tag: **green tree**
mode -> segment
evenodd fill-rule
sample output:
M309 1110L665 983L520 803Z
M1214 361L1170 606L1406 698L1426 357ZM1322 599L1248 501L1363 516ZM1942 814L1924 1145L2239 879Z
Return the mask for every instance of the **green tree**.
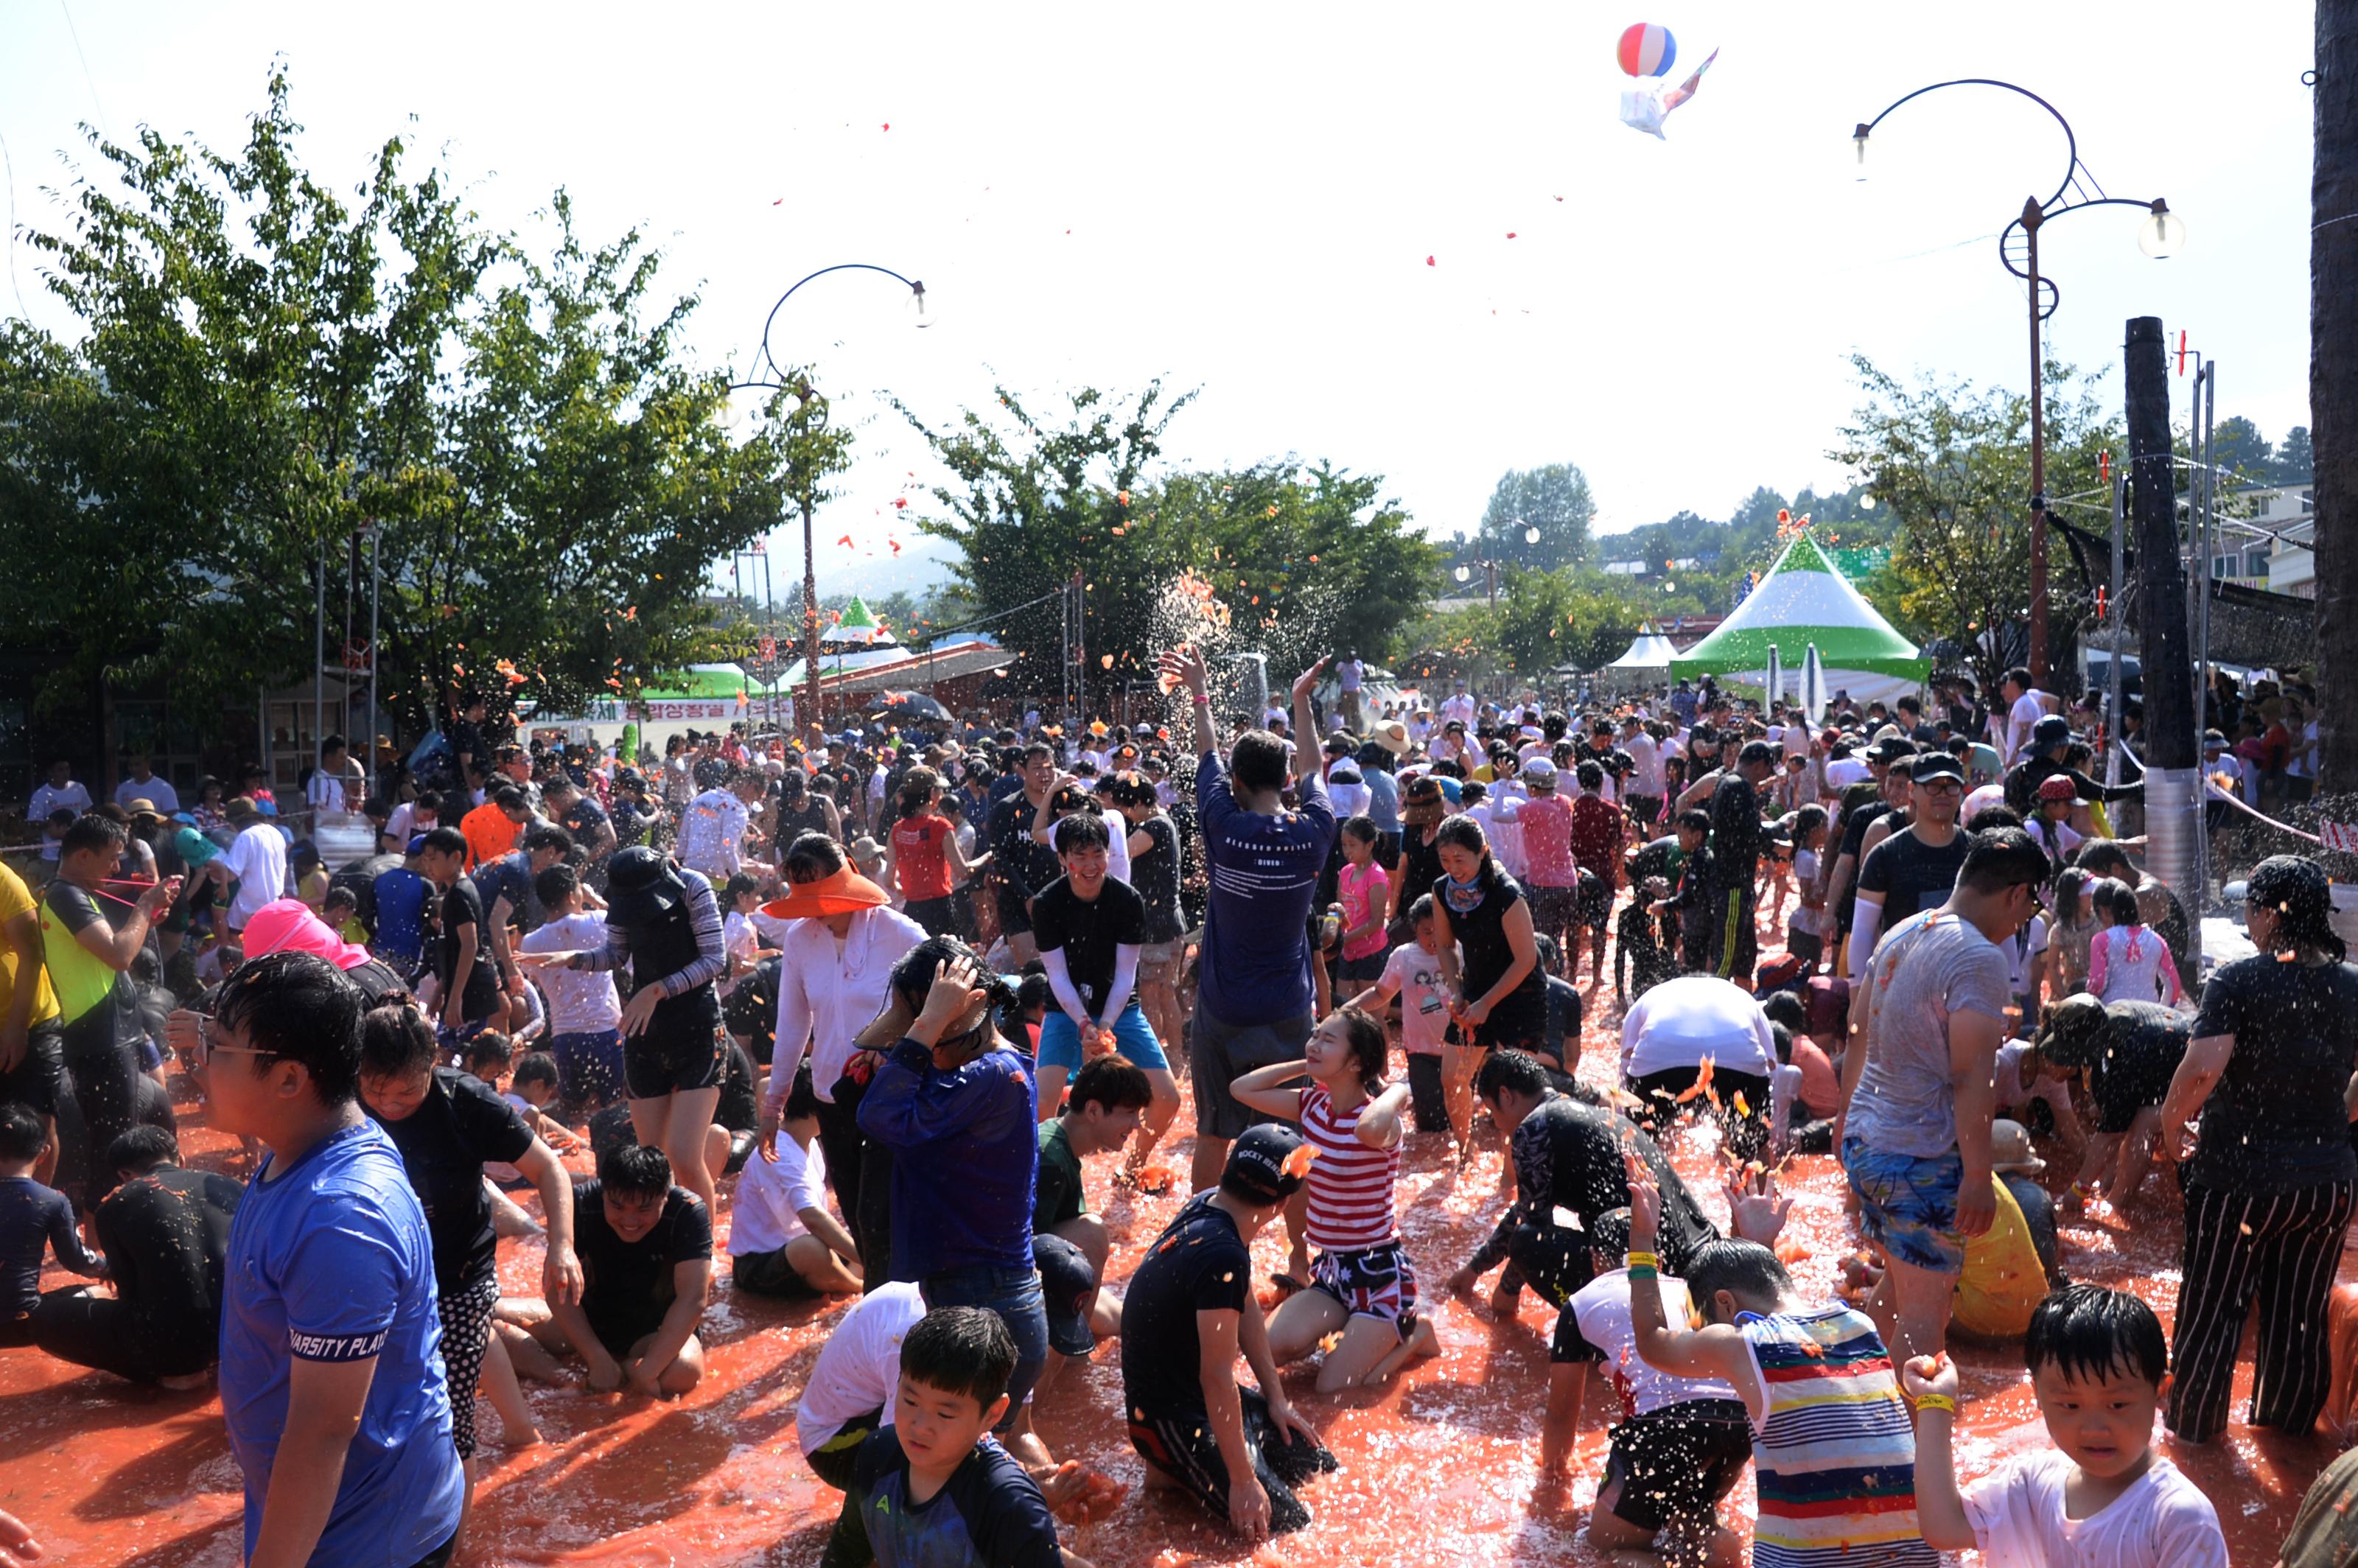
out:
M2292 427L2275 452L2270 476L2274 483L2284 485L2307 483L2312 479L2313 451L2309 427Z
M387 701L418 720L453 687L479 683L564 708L690 662L707 647L706 566L777 517L790 444L769 416L741 443L726 435L725 378L688 369L677 341L693 298L656 299L657 254L634 233L595 248L580 241L561 191L550 211L557 240L546 260L481 227L444 169L410 177L401 139L383 145L350 203L299 163L285 73L274 72L243 147L231 154L144 130L134 146L91 138L112 178L81 178L65 232L30 236L49 259L48 286L79 317L82 336L68 346L18 324L0 336L0 427L12 430L0 515L0 638L57 659L44 697L86 693L92 682L163 679L193 711L295 678L311 665L315 582L324 576L335 626L372 546L381 552L384 580L378 655Z
M1905 385L1860 355L1852 360L1866 395L1828 457L1868 476L1870 489L1897 522L1900 546L1888 570L1903 615L1919 635L1947 637L1966 647L1985 690L1996 691L2002 671L2018 656L2009 629L2027 625L2029 600L2028 397L1928 376ZM2078 382L2071 368L2050 361L2046 370L2047 489L2056 498L2100 489L2099 452L2123 449L2121 434L2096 397L2094 378ZM2059 547L2050 574L2051 625L2072 627L2091 608Z
M1209 644L1212 652L1266 652L1273 679L1347 646L1380 659L1433 588L1441 552L1409 529L1406 514L1381 494L1379 479L1288 460L1228 470L1152 472L1169 420L1194 395L1166 402L1159 383L1124 402L1092 388L1070 395L1070 415L1055 425L1033 417L1013 394L999 388L999 415L966 410L956 427L933 427L903 408L958 481L933 492L938 513L919 517L918 526L959 546L955 578L978 616L1016 653L1018 676L1040 691L1059 688L1065 634L1059 589L1078 577L1084 600L1082 681L1095 691L1153 677L1156 652L1184 638Z
M2247 417L2236 416L2219 422L2212 432L2215 463L2223 471L2223 484L2247 485L2273 482L2273 447L2255 423Z
M1590 554L1590 529L1596 511L1587 481L1577 466L1561 462L1527 470L1509 470L1495 486L1470 552L1504 564L1544 571L1585 561Z

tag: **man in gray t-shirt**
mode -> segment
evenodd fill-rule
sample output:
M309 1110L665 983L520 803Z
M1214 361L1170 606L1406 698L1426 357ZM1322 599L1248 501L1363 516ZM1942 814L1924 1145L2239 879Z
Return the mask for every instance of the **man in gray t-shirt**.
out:
M1995 1056L2004 1039L2010 970L1997 944L2011 937L2035 912L2044 851L2020 828L1975 835L1948 903L1904 920L1885 934L1861 982L1852 1044L1842 1066L1845 1109L1837 1132L1841 1159L1860 1204L1861 1231L1887 1252L1890 1268L1867 1305L1895 1358L1938 1353L1943 1347L1952 1296L1968 1240L1987 1231L1996 1212L1990 1142Z

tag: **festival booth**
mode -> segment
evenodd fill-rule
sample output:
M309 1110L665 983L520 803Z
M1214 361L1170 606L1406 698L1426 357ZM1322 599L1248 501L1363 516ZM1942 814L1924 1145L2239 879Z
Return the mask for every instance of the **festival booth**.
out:
M1807 532L1796 538L1736 610L1701 643L1670 661L1674 678L1725 677L1765 688L1772 680L1786 696L1800 696L1812 648L1823 669L1823 689L1829 696L1845 693L1856 702L1890 701L1919 690L1930 673L1932 662L1893 629L1839 572Z
M1646 622L1627 651L1596 672L1600 686L1616 690L1627 690L1632 687L1669 684L1671 665L1677 655L1675 646L1650 622Z

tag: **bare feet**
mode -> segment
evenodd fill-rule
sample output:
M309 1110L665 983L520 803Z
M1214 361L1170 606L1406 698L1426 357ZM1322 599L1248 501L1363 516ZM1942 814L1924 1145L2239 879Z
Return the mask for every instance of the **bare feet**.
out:
M159 1386L171 1391L196 1391L211 1388L214 1375L210 1369L191 1374L159 1378L157 1381Z

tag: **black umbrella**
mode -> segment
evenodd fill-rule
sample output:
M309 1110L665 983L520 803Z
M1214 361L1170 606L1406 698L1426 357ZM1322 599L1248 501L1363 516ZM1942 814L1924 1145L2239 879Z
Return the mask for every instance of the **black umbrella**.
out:
M890 718L899 721L946 724L952 721L952 714L933 697L918 692L888 692L882 693L871 707L871 716Z

